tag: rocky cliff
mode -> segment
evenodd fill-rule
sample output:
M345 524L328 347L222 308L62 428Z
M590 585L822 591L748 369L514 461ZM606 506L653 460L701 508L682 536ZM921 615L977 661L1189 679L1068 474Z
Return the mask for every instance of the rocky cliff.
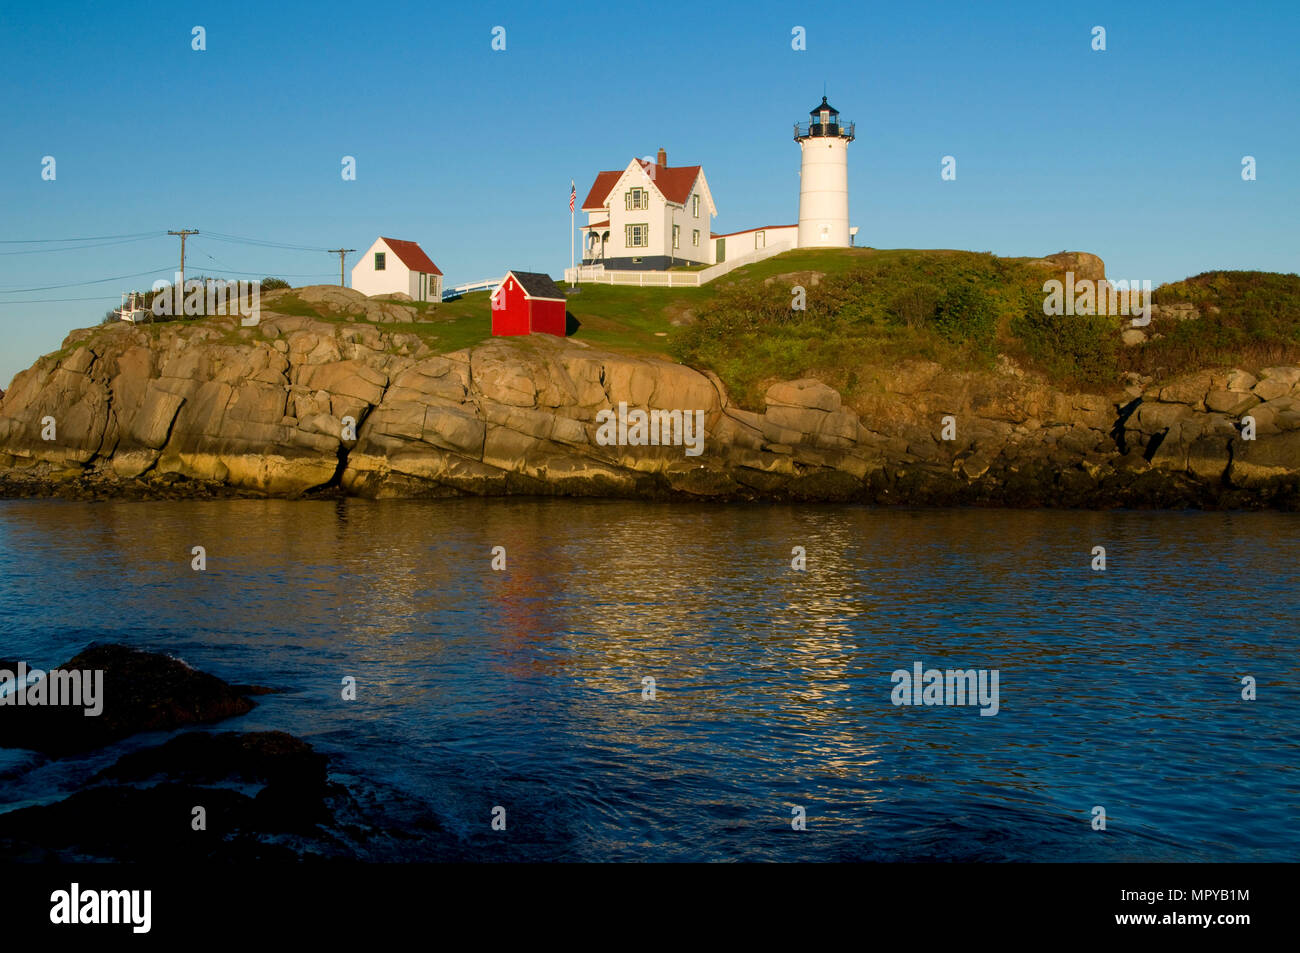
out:
M761 410L734 406L717 376L666 361L598 350L577 339L501 338L445 355L419 334L387 325L409 319L400 303L370 301L346 289L322 287L297 291L321 316L276 313L276 295L266 297L259 326L242 329L234 317L136 327L124 324L73 332L60 350L18 375L0 403L0 492L6 495L139 496L350 494L375 498L510 494L1076 506L1300 507L1300 367L1207 370L1159 383L1133 378L1127 391L1103 395L1060 392L1003 358L995 372L955 374L922 360L864 375L850 402L816 379L772 382ZM624 402L631 408L704 411L704 453L689 457L681 446L604 446L597 439L598 413Z

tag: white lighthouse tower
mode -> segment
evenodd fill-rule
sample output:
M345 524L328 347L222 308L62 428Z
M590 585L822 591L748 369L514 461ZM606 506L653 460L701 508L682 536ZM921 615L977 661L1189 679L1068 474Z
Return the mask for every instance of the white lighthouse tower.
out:
M841 123L837 110L830 106L824 96L820 105L811 110L809 123L795 123L794 139L800 144L802 155L798 228L798 248L827 247L848 247L850 243L847 172L847 146L854 138L854 123Z

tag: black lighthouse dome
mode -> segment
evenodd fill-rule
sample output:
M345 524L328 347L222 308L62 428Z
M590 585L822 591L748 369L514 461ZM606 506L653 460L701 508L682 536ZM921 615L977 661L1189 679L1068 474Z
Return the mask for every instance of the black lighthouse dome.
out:
M838 137L850 140L854 138L853 123L841 123L838 110L829 104L827 97L823 95L822 102L809 111L810 119L808 125L796 124L795 131L795 138L800 139L816 137Z
M838 111L828 103L827 97L823 96L821 103L810 111L811 135L838 135Z

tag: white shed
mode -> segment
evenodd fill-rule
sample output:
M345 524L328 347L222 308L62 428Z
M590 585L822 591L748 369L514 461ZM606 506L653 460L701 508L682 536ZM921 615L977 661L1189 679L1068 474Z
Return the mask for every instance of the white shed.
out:
M379 237L352 268L352 288L369 296L400 292L409 295L414 301L441 301L443 274L416 242Z

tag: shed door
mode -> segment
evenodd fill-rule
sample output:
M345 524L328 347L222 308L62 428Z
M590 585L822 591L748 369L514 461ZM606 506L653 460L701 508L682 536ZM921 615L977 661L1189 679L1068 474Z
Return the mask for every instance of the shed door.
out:
M716 259L717 263L722 263L726 261L725 248L725 238L719 238L717 241L717 250Z

